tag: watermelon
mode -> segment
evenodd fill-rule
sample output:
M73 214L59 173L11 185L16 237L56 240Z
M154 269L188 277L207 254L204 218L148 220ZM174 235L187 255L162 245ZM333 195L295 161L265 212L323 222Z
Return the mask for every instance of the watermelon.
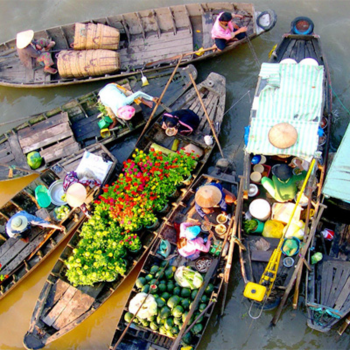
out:
M163 292L165 293L161 294L161 297L166 300L167 300L172 296L167 292Z
M182 322L182 317L177 317L179 318L174 318L174 324L179 326L180 327L182 325L183 321Z
M42 157L41 157L39 152L35 151L31 152L27 155L27 163L30 167L32 169L36 169L40 167L42 162Z
M197 323L191 330L192 333L195 334L200 334L198 333L202 332L203 328L203 325L201 323Z
M202 302L199 306L199 310L200 312L204 311L204 310L207 306L207 304L203 303Z
M177 286L176 285L173 291L173 294L176 295L178 295L178 297L181 293L181 288Z
M209 298L205 295L204 294L201 298L201 302L204 303L208 303L209 302Z
M167 331L164 326L161 326L159 329L159 333L165 335Z
M172 279L174 276L174 272L176 271L176 267L175 266L172 266L168 267L165 271L165 275L168 280Z
M185 322L185 320L188 314L188 311L185 311L182 316L182 321ZM194 316L193 313L190 319L189 324L193 323L194 319Z
M154 322L152 322L150 323L150 327L153 331L157 331L158 329L158 325Z
M159 281L158 283L157 279L153 278L150 282L149 284L151 285L154 284L158 285Z
M171 313L171 310L166 306L165 306L161 309L160 314L161 319L165 319L169 317Z
M179 305L178 305L172 309L172 315L175 317L181 317L184 311L183 307Z
M147 282L145 278L143 277L141 277L137 279L136 282L136 287L139 289L141 289Z
M165 260L163 261L162 262L160 265L162 268L166 266L167 265L167 261Z
M165 280L161 280L157 283L161 284L165 284L166 286L167 281Z
M165 292L167 289L167 288L166 284L159 284L158 287L158 291L161 293Z
M173 337L173 335L171 331L172 330L167 330L166 332L166 336L171 337Z
M167 285L167 290L169 293L173 293L174 287L174 283L171 281L169 281Z
M126 312L124 316L124 320L129 323L134 315L132 313L128 312Z
M191 296L192 300L194 300L198 292L198 289L196 289L192 291Z
M191 300L189 298L185 298L181 300L181 305L182 305L184 309L189 309L190 303L191 305Z
M167 306L172 309L178 305L180 303L181 299L181 298L176 295L174 295L170 297L167 302Z
M147 327L149 326L149 322L147 320L143 319L140 320L140 321L142 325L142 326Z
M196 324L201 323L202 323L203 319L203 316L201 316L196 322ZM195 312L194 316L194 320L196 320L196 319L200 314L200 312Z
M166 300L164 298L160 297L159 296L156 300L158 308L161 308L166 305Z
M193 302L192 302L189 307L190 311L191 310L193 306ZM197 310L198 308L198 304L197 307L194 309Z
M166 320L164 325L167 330L169 330L174 326L174 322L173 318L169 317Z
M144 285L141 290L143 292L147 294L149 292L150 286L148 285Z
M147 281L148 282L149 282L154 278L152 274L149 274L145 276L145 278Z
M160 314L158 314L156 319L156 323L159 325L163 324L162 323L162 320L160 316Z
M153 284L151 284L150 287L150 292L151 294L155 294L156 293L158 289L157 285Z
M211 295L214 289L214 285L212 284L208 284L207 288L206 286L205 292L206 294Z
M150 273L153 274L157 273L159 269L159 266L157 265L153 265L150 270Z
M172 327L171 332L173 335L177 335L179 332L179 328L177 326L173 326L175 327Z
M192 339L192 334L189 332L185 334L182 338L182 344L186 346L187 345L191 345Z
M151 322L155 321L156 317L156 315L154 315L148 318L146 319Z
M191 289L187 288L182 288L181 293L181 297L186 298L190 297L191 295Z
M155 275L155 277L160 279L164 277L164 272L162 271L158 271Z

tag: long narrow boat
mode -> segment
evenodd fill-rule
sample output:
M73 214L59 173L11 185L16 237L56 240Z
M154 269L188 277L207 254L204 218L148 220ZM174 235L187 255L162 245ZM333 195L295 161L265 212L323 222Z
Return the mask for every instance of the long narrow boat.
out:
M308 314L307 325L311 328L321 332L327 332L335 325L350 313L350 241L349 212L350 190L347 157L350 141L350 128L348 127L329 169L327 173L325 183L322 192L325 197L324 203L328 205L318 229L318 234L313 242L314 250L308 254L310 255L308 261L313 263L311 266L312 271L307 271L306 282L306 295L305 302ZM315 257L311 258L317 253L323 253L323 259L316 263ZM329 236L327 236L327 230L330 230Z
M159 228L152 227L148 229L143 229L136 234L141 238L142 248L135 254L127 256L128 263L124 274L120 274L111 282L104 282L96 283L92 286L80 286L74 287L68 280L66 275L67 269L65 262L71 257L82 238L80 235L81 229L76 232L61 255L47 279L33 312L29 330L25 336L24 341L25 347L29 349L39 349L70 331L98 309L124 281L138 263L147 253L159 233ZM204 136L208 134L210 128L203 111L199 110L200 103L194 87L175 103L170 108L189 108L195 111L200 117L202 121L195 133L189 136L176 135L176 137L167 137L157 121L145 134L137 147L147 154L154 145L162 147L169 150L174 142L175 138L179 141L178 147L181 148L191 144L196 146L203 151L202 157L198 159L197 164L192 173L192 178L183 185L189 187L200 172L207 161L215 146L215 142L209 146L204 142ZM198 85L198 90L211 119L219 131L223 119L226 94L225 78L215 73L211 73L205 81ZM182 199L181 191L177 190L168 201L175 203ZM168 210L158 214L159 221L166 218L172 213ZM110 181L115 182L117 178Z
M129 121L121 122L110 132L111 136L102 138L98 124L100 112L99 108L99 89L80 96L57 108L28 118L24 117L27 121L0 136L0 164L7 164L12 170L11 172L6 166L0 167L0 181L24 176L30 172L26 157L31 151L38 151L44 160L43 165L36 171L41 171L66 156L77 153L81 149L97 142L104 144L109 147L116 141L143 126L146 122L151 113L152 109L146 106L134 104L136 111L135 116ZM149 85L142 87L142 81L132 76L115 82L133 92L141 91L157 97L161 94L172 72L171 68L167 70L155 71L145 75L148 79ZM196 78L197 72L194 66L190 65L177 71L162 100L164 106L168 106L175 102L191 85L189 74ZM156 117L164 110L161 105L156 113Z
M54 75L45 75L41 66L34 70L26 68L22 65L16 53L16 40L10 40L0 45L0 85L23 88L36 88L68 85L128 76L141 71L147 72L158 66L170 67L179 59L179 55L191 53L201 48L205 50L213 47L213 41L211 37L211 30L216 17L220 12L228 11L244 16L237 23L241 26L247 26L250 40L273 28L276 22L276 14L270 10L262 13L255 11L253 4L223 2L217 3L207 3L189 4L146 10L94 19L81 23L85 24L102 24L118 30L120 37L119 48L115 50L109 50L112 54L116 51L119 55L120 65L120 70L94 76L88 76L90 70L96 67L96 60L86 60L84 69L81 73L79 78L64 78L59 73ZM55 63L57 63L57 54L64 50L68 50L67 60L72 50L71 45L77 42L74 37L82 32L88 36L91 29L87 29L83 26L77 27L74 23L35 32L35 38L50 38L56 42L52 52ZM194 62L209 57L215 56L221 53L208 50L202 55L190 54L183 58L184 63ZM223 52L231 50L247 40L243 39L228 46ZM98 35L89 39L97 44ZM109 42L111 34L106 34L107 40ZM108 63L107 59L101 65Z
M154 348L159 350L168 349L178 350L181 338L185 342L181 345L197 349L203 336L220 295L227 256L227 248L230 230L234 220L235 206L230 206L228 212L232 218L225 224L228 229L225 235L217 239L215 244L220 247L217 255L210 253L202 253L198 260L190 261L177 253L177 236L174 224L180 224L191 219L202 220L195 208L195 192L201 186L211 183L219 183L228 191L237 194L238 187L235 176L231 174L221 174L224 176L208 175L201 175L188 191L183 199L177 206L161 230L159 236L152 247L150 253L144 263L121 316L109 349L113 350L118 349L122 350L131 349L145 350ZM151 294L156 300L158 305L159 315L170 310L167 305L174 311L165 318L154 316L147 320L142 315L129 313L130 301L139 293L144 290L139 283L147 277L148 281L151 274L153 279L159 279L155 284L158 290ZM175 290L172 277L166 274L169 267L175 270L184 266L189 266L192 270L201 272L205 283L198 289L181 288L176 284L178 291ZM162 240L167 240L171 245L169 257L165 258L159 251ZM206 271L199 268L201 259L210 261ZM222 211L218 210L210 216L210 222L217 223L216 218ZM158 278L157 270L159 271L166 265L165 273ZM199 318L195 326L189 329L192 324L205 309L203 316ZM181 305L175 318L174 306ZM172 299L176 299L176 304L170 305ZM186 330L190 331L185 335ZM135 314L135 319L131 319Z
M66 159L64 163L68 165L64 168L60 167L60 171L57 173L51 169L48 169L23 189L14 195L12 199L10 200L0 208L0 225L1 229L0 238L1 240L0 253L1 275L7 277L0 282L0 300L4 297L33 271L68 237L72 234L84 219L85 216L80 209L70 208L70 211L63 220L57 221L54 217L53 211L55 207L52 203L44 212L35 197L35 190L39 184L48 188L56 181L62 179L69 169L68 163L73 166L72 170L75 170L81 159L84 151L82 151L76 155L74 161ZM6 232L6 224L13 215L23 210L30 214L46 218L50 218L51 222L65 227L65 233L59 230L34 226L31 229L29 243L16 238L9 238ZM106 177L106 181L113 172L116 165L115 157L102 145L97 144L86 149L91 153L97 155L104 153L108 154L114 161L109 173ZM94 192L90 192L87 203L92 199Z
M246 285L245 296L252 300L257 301L260 308L252 317L259 315L261 310L274 307L278 304L287 286L290 281L300 256L291 250L292 259L288 259L286 255L278 256L281 248L280 243L286 243L286 238L295 239L290 236L295 236L302 240L303 232L305 245L307 241L307 229L303 230L301 220L310 229L316 225L315 221L319 208L328 152L328 145L331 121L331 102L330 77L325 55L321 47L319 35L313 34L313 23L307 17L292 22L292 31L284 35L282 40L273 53L269 62L262 65L250 116L250 131L248 136L244 162L244 187L245 195L242 214L250 212L250 218L245 216L243 236L246 251L240 250L242 265L242 272ZM277 200L262 186L259 178L254 180L255 171L262 171L263 180L272 175L272 167L281 164L293 165L293 179L299 182L299 191L305 177L298 179L296 175L302 171L296 167L294 162L297 158L301 161L305 175L313 158L317 160L303 198L303 206L296 206L295 215L287 236L282 237L284 228L288 223L297 199L283 197L285 193L275 190ZM280 123L285 123L297 132L293 143L282 149L273 145L269 140L271 128ZM328 128L323 136L319 137L320 130L328 119ZM273 183L280 181L274 176ZM288 241L291 245L299 244L297 239L295 244ZM248 281L253 283L249 289ZM258 208L252 208L258 204Z

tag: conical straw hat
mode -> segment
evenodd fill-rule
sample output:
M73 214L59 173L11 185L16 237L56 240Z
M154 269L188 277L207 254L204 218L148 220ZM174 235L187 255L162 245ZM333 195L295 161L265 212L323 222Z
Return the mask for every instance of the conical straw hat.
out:
M201 187L200 187L196 193L195 197L195 201L200 207L205 208L211 208L218 204L221 200L222 198L222 194L219 188L215 186L211 185L206 185Z
M70 185L67 191L66 196L66 200L69 205L74 208L74 207L78 207L84 203L85 202L87 193L86 194L86 189L82 184L78 183L73 183L75 184Z
M32 30L28 30L18 33L17 32L16 41L16 45L18 49L22 49L26 47L30 44L34 37L34 31Z
M287 123L279 123L281 124L277 124L270 129L268 136L270 143L274 146L281 149L285 149L290 147L294 145L295 144L297 140L298 134L295 128L291 124Z

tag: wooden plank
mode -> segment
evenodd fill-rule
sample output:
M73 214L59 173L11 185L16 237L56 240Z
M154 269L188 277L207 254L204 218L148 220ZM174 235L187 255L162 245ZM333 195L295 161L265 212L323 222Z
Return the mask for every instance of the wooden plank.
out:
M44 140L40 139L40 135L34 136L33 135L33 139L37 141L30 142L31 137L26 139L25 138L27 146L22 146L23 150L23 152L27 153L31 151L39 149L43 147L72 136L73 136L73 133L68 124L68 123L64 124L61 124L54 127L45 133L46 138Z
M65 292L62 297L46 316L42 318L42 321L49 326L52 326L56 320L61 314L64 310L67 307L77 291L77 289L72 286L69 286L67 290Z
M262 262L268 262L273 252L273 250L263 251L258 250L254 250L252 251L251 252L251 261Z
M321 303L322 305L326 305L326 302L328 298L333 280L333 266L327 261L325 261L324 264L323 269L322 284L323 290L322 288Z
M29 167L27 163L26 158L22 151L18 138L17 134L13 133L11 133L8 138L9 144L11 148L11 152L13 155L17 165L25 169L29 169Z
M1 261L1 257L18 241L18 239L14 238L8 238L5 243L0 246L0 263Z
M73 137L71 137L53 146L47 148L40 152L40 155L44 158L46 163L52 162L52 161L63 158L64 157L69 156L80 150L80 144L75 141Z
M95 300L94 298L88 295L83 293L79 290L76 290L75 294L68 304L52 325L55 329L59 330L67 325L76 319L84 313L89 310L91 306Z
M342 290L335 303L334 309L341 311L343 305L349 296L350 290L350 278L349 276Z
M68 113L64 112L63 112L35 124L29 127L22 129L18 131L18 137L20 141L23 139L31 136L38 133L43 132L47 129L48 129L59 124L69 122Z
M330 293L326 301L326 305L333 307L335 301L338 297L348 277L348 273L344 270L343 266L339 266L341 267L336 267L333 283L332 282Z
M202 47L205 49L213 46L214 42L214 41L211 36L211 32L213 25L213 17L212 13L209 12L202 15L202 36L203 38Z

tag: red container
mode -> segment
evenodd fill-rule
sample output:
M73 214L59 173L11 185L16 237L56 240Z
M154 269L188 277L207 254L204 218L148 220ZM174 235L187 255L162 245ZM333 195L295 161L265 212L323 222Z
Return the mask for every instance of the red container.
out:
M262 173L262 177L265 177L263 176L268 177L270 174L271 170L271 166L265 164L261 164L264 166L264 171Z

